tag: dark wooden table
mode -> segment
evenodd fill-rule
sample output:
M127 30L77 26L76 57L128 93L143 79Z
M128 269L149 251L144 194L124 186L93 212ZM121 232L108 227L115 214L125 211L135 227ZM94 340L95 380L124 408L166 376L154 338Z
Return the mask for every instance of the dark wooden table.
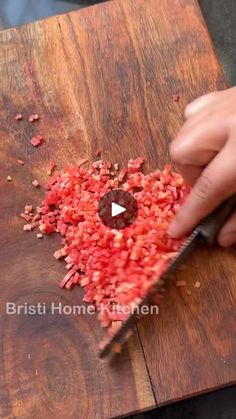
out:
M236 250L201 249L191 259L187 270L179 272L179 279L185 279L192 294L172 286L162 304L160 316L145 317L139 324L136 332L122 354L109 365L97 360L97 345L103 334L94 316L52 316L49 311L46 315L6 315L6 301L21 304L51 303L78 304L83 296L78 288L69 293L59 288L58 281L64 273L64 266L53 259L52 252L59 247L59 239L53 236L37 242L34 233L22 233L22 221L18 216L26 203L38 204L44 192L32 187L31 182L35 177L43 183L46 179L46 169L53 156L60 168L66 163L75 163L80 157L89 156L92 160L98 146L102 152L102 158L125 164L128 158L143 155L146 159L146 170L162 167L169 160L168 145L182 124L184 106L194 98L209 91L225 88L226 84L214 52L211 41L197 4L194 0L116 0L77 12L52 18L0 33L0 228L1 233L0 272L1 287L0 300L0 372L0 418L108 418L138 412L234 383L236 379L236 341L235 337L236 293ZM28 141L36 132L45 136L45 143L36 150ZM35 111L42 117L37 124L29 124L26 117ZM24 120L18 124L13 118L18 111L24 114ZM176 103L172 99L172 94L179 94L181 100ZM25 166L19 167L16 159L25 159ZM196 280L202 282L199 289L193 288ZM13 177L12 183L5 180L8 175Z

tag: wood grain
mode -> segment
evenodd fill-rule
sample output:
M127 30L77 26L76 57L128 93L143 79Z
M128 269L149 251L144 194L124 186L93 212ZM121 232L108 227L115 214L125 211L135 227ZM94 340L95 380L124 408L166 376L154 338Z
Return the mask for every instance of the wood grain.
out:
M59 245L59 239L53 236L38 242L34 233L22 233L22 221L17 217L26 203L38 204L44 192L32 187L31 182L36 177L42 184L46 179L48 162L55 158L60 168L85 156L93 159L98 146L102 152L102 158L125 164L128 158L142 155L146 158L145 171L163 166L169 158L168 144L177 132L183 121L183 111L187 102L204 93L226 87L225 81L215 55L204 23L194 0L121 0L117 0L76 12L52 18L0 33L0 225L1 231L0 276L2 285L0 299L1 328L0 377L0 418L86 418L107 418L129 414L235 382L236 373L235 356L236 352L235 335L236 270L235 251L210 250L202 249L194 256L188 270L179 274L188 281L192 296L187 295L185 290L172 287L162 305L160 316L143 319L124 353L109 366L97 360L97 345L102 333L94 316L51 316L49 311L50 303L79 304L82 295L79 289L68 292L60 290L58 282L64 272L64 266L53 259L52 254ZM8 300L19 304L45 302L48 309L47 316L7 315L5 307ZM45 143L35 150L28 141L36 132L45 136ZM29 124L26 117L35 111L42 117L38 123ZM24 114L24 120L16 123L14 116L18 111ZM172 99L172 94L180 94L180 101L176 104ZM22 168L16 162L19 158L26 161ZM193 288L196 280L202 281L199 289ZM12 183L6 181L7 174L13 177Z

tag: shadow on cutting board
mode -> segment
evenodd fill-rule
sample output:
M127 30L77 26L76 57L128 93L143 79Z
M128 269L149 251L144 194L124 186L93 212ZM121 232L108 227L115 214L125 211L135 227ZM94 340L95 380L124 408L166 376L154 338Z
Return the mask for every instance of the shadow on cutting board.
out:
M236 419L236 385L228 388L223 389L204 395L196 397L156 409L152 411L130 417L129 419Z
M41 19L58 14L65 13L73 10L77 10L83 7L85 7L106 1L107 0L67 0L69 1L61 0L0 0L0 29L12 27L30 22Z

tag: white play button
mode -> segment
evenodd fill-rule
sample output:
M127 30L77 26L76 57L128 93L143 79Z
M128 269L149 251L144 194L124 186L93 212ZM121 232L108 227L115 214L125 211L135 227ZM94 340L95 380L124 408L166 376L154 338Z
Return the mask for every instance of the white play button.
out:
M111 214L113 218L114 217L126 211L126 208L122 207L122 206L112 202L111 210Z
M134 196L130 193L121 189L113 189L103 195L98 204L98 212L100 219L104 225L112 229L120 230L130 226L135 220L137 216L138 210L138 206Z

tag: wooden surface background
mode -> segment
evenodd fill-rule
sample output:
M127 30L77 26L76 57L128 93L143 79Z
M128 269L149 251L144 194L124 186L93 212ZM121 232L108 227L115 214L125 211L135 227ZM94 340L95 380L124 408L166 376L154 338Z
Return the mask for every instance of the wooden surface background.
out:
M188 288L177 289L173 284L162 305L160 315L143 318L123 354L108 365L97 360L97 346L102 333L94 316L53 316L7 315L5 306L8 301L19 304L45 302L48 308L50 303L77 304L82 300L79 288L67 293L59 288L58 283L64 272L64 266L53 259L52 252L59 247L59 237L49 237L40 241L35 238L35 233L22 233L22 221L18 216L26 203L39 204L43 190L37 190L30 184L34 178L44 183L49 160L55 159L60 167L86 156L92 159L98 146L102 152L102 158L125 164L129 158L143 155L146 159L145 171L161 167L169 160L168 144L181 126L185 104L194 98L209 91L226 87L225 82L197 4L194 0L117 0L67 15L59 16L0 33L0 229L1 233L0 270L1 291L0 296L0 418L107 418L126 415L236 382L236 341L235 337L236 293L236 254L234 250L200 249L190 262L188 270L180 272L179 277L188 281ZM28 141L36 133L45 136L45 143L36 150ZM36 111L40 116L40 121L33 124L27 123L27 116ZM18 111L24 114L24 120L17 123L13 118ZM176 104L172 99L172 94L179 94L181 100ZM25 166L19 167L16 159L25 159ZM193 288L196 280L202 281L199 289ZM6 182L7 175L12 175L13 182ZM192 290L192 295L187 294L186 289Z

